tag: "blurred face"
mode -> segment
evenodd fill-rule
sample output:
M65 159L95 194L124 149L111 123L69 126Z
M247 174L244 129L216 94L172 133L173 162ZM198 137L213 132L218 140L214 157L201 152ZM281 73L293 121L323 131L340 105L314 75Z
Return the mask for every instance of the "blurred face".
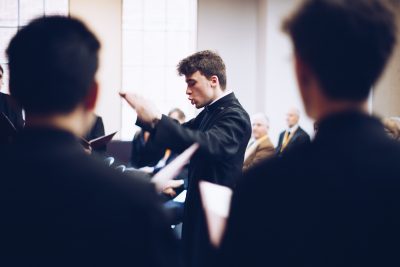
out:
M298 115L295 111L291 110L287 113L287 115L286 119L288 127L290 127L290 128L297 124L299 120L299 116Z
M169 114L169 117L178 121L180 122L178 123L182 123L181 124L185 122L179 117L179 113L177 112L172 112L173 113Z
M198 71L197 71L191 75L186 76L186 80L187 86L186 94L188 95L188 98L192 105L194 105L198 109L203 107L211 103L215 98L215 87L216 85L214 79L209 80L203 75Z
M252 134L255 139L258 139L266 135L267 135L268 129L266 123L262 119L254 118L252 124Z

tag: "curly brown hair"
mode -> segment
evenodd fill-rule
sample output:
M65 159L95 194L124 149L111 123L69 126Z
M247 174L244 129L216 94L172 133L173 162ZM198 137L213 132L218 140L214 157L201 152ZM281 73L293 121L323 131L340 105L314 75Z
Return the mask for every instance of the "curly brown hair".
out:
M208 50L198 52L187 57L180 61L177 67L178 73L180 75L189 76L198 71L203 75L209 79L214 75L218 77L219 83L222 90L226 90L226 68L224 63L221 57L215 52Z

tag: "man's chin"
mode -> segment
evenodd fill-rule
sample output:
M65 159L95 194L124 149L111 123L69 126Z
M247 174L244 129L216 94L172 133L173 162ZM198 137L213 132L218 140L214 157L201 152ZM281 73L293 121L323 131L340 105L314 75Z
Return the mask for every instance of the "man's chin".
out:
M195 104L196 109L199 109L204 107L206 105L202 104Z

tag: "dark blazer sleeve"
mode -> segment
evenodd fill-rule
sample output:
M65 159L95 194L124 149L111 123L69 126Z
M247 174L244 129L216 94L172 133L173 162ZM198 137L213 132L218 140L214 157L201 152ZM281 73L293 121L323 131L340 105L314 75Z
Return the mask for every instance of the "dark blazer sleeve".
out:
M153 135L152 136L151 141L159 144L162 146L167 147L178 153L179 153L194 143L199 143L199 152L216 160L221 160L234 155L237 153L242 143L243 139L247 137L247 129L251 126L249 126L244 114L233 109L226 109L215 117L215 122L211 128L205 131L191 129L191 124L180 125L179 123L165 116L164 115L157 125Z

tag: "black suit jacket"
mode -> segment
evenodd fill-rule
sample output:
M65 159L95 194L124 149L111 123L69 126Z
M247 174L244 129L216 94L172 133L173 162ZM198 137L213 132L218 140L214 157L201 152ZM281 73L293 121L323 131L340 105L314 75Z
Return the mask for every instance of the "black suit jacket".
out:
M278 142L278 146L276 148L276 155L278 155L279 156L292 149L310 143L310 136L299 126L290 139L284 150L281 152L282 145L285 132L286 131L281 132L279 138Z
M358 113L344 113L333 116L322 121L315 139L311 144L288 152L285 157L275 158L265 162L246 173L234 193L232 206L226 234L221 250L221 262L219 266L319 266L400 266L398 254L400 250L400 144L388 138L381 124L377 119Z
M233 93L225 96L202 111L197 117L182 125L170 118L163 116L146 144L146 149L151 152L146 155L160 157L167 147L178 154L194 143L199 143L200 147L190 161L188 179L188 190L186 199L182 235L186 266L207 266L208 260L212 257L214 252L211 248L209 241L206 224L198 187L199 180L205 180L214 183L232 187L236 184L236 179L241 173L245 149L251 134L251 127L249 117Z
M175 240L166 221L153 186L137 177L130 177L114 170L84 153L79 141L69 133L53 129L26 129L21 132L13 146L4 148L7 152L0 155L1 178L0 183L0 208L1 212L0 229L0 244L1 248L0 266L175 266L177 259Z

